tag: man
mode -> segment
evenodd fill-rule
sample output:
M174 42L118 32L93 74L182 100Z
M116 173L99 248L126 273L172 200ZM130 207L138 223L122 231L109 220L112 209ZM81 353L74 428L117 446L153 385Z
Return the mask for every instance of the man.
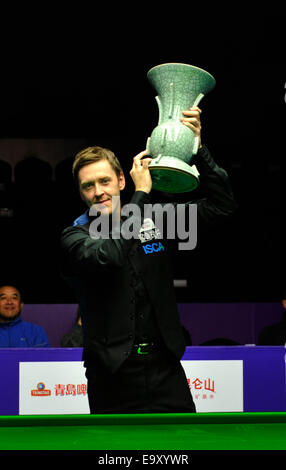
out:
M29 347L34 348L45 348L50 346L48 338L44 330L41 326L28 322L23 321L20 316L24 304L21 297L19 290L13 286L6 285L0 287L0 348L25 348Z
M92 224L97 220L86 212L72 226L65 229L62 235L63 259L63 273L73 287L81 308L84 339L84 360L88 385L88 396L91 413L195 412L195 407L183 368L180 362L185 350L185 343L174 294L173 280L168 259L167 240L159 238L153 223L140 216L141 235L128 238L123 232L117 230L101 237L92 236ZM109 218L119 211L115 201L125 187L125 178L118 160L111 151L97 147L91 147L77 154L73 167L73 172L81 197L92 210L96 206L97 211ZM207 187L207 197L197 202L199 223L211 223L215 220L230 215L235 207L226 172L216 165L206 148L201 145L196 164ZM148 152L144 151L135 156L130 174L134 184L134 193L129 202L139 208L140 214L144 214L144 207L151 202L152 181L148 165L151 159L147 157ZM182 123L190 128L200 137L201 127L199 107L183 112ZM139 221L125 214L119 219L122 225L131 221L135 225ZM151 242L142 235L148 225ZM189 204L184 204L187 213Z
M74 348L79 348L83 347L83 341L82 324L80 310L78 307L76 321L70 333L65 334L62 339L61 342L61 347L67 348L76 347Z
M282 317L280 321L276 323L264 327L259 334L258 339L257 345L270 346L280 346L278 345L285 346L286 344L286 290L282 295L282 302L281 300L282 308Z

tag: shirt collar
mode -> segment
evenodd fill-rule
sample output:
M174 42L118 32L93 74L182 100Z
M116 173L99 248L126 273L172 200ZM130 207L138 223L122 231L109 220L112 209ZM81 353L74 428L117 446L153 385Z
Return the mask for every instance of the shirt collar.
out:
M18 317L14 320L9 321L5 322L0 322L0 326L13 326L21 322L22 322L21 316Z
M88 213L89 211L89 207L86 211L73 222L73 226L82 225L84 225L90 222L91 220L91 218Z
M90 223L94 217L96 217L97 216L92 216L92 218L89 214L89 207L82 215L75 219L72 225L75 226L80 225L84 225ZM122 216L121 219L123 220L127 219L127 216Z

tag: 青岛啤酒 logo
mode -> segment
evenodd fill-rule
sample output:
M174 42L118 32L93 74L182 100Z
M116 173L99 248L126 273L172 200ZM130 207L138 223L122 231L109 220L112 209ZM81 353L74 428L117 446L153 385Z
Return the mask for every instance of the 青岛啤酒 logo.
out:
M31 395L34 396L50 396L51 394L51 390L47 389L45 389L45 384L43 382L39 382L37 385L37 389L35 389L31 390Z

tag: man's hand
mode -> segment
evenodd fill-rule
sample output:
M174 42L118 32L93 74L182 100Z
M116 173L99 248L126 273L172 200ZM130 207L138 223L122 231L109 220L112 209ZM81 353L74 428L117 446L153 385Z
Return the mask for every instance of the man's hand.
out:
M182 112L184 116L185 117L181 118L181 122L192 130L195 134L195 135L199 137L200 141L200 147L202 147L201 138L201 123L200 119L201 109L197 107L193 107L188 110Z
M148 150L145 150L133 158L133 165L130 174L134 183L135 187L135 191L143 191L147 193L150 193L152 186L152 180L149 169L148 165L152 160L152 158L142 158L148 154Z

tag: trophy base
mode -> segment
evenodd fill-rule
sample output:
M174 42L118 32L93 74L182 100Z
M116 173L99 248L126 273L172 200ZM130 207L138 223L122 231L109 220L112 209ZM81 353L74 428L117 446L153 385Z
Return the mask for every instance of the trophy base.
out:
M191 191L197 188L199 181L199 173L195 165L191 166L181 160L173 157L164 156L160 156L152 160L149 165L149 169L151 173L152 181L152 188L161 191L171 193L182 193Z

